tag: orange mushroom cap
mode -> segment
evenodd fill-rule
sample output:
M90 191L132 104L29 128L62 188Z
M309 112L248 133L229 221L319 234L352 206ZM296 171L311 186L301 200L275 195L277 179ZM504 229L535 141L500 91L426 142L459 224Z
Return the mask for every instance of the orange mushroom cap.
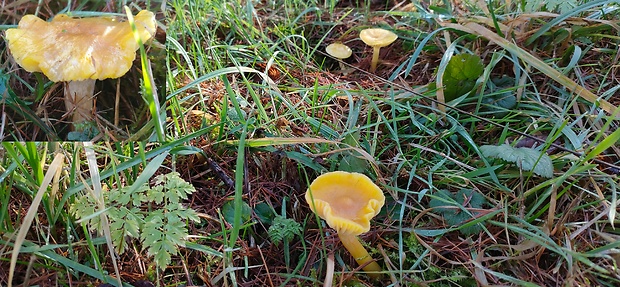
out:
M379 187L370 180L366 175L359 173L353 173L341 171L336 171L323 174L315 179L311 184L305 195L306 200L313 211L339 233L345 233L354 235L358 235L370 231L370 220L379 213L385 202L385 197Z
M135 57L135 52L139 47L135 40L129 22L119 22L110 17L98 17L77 19L63 14L55 16L51 22L47 22L33 15L26 15L19 21L18 28L6 30L6 38L12 54L19 65L29 72L42 72L51 80L55 82L66 81L79 81L93 79L117 78L125 74L130 68ZM146 41L154 35L156 27L155 17L152 12L144 10L137 14L134 19L142 41Z

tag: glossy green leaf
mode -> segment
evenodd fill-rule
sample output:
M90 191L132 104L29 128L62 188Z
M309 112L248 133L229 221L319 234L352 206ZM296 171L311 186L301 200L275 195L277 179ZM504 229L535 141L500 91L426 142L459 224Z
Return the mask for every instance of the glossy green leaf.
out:
M449 62L443 75L444 95L446 102L453 100L469 92L474 88L476 81L482 74L484 70L483 64L479 56L470 54L459 54L452 57Z

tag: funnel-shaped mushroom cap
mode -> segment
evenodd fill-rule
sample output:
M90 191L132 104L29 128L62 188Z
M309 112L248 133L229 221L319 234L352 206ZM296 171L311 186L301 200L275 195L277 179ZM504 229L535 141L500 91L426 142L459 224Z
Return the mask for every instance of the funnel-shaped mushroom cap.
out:
M339 43L332 43L326 47L326 52L330 55L337 58L341 59L345 59L351 56L352 52L352 50L346 45Z
M55 16L51 22L47 22L33 15L26 15L20 21L17 29L7 29L6 34L9 48L17 63L29 72L42 72L51 80L55 82L64 81L78 81L90 79L97 79L116 78L125 74L130 68L135 57L136 51L139 47L133 35L129 22L119 22L110 17L102 17L75 19L63 14ZM157 28L153 12L143 10L133 17L142 41L146 41L153 36Z
M339 233L346 233L356 235L369 231L370 227L370 220L379 213L385 201L385 197L379 187L363 174L338 171L324 174L316 178L311 184L305 195L306 200L313 211L326 221L329 226L335 229Z
M360 37L363 42L372 47L377 47L381 48L391 44L399 37L392 32L384 29L378 28L368 28L370 29L365 29L360 32Z

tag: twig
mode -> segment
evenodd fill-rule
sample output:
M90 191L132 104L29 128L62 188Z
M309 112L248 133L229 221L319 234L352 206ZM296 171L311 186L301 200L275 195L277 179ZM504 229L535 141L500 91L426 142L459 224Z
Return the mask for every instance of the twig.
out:
M205 155L206 160L209 168L216 173L219 178L230 188L234 188L234 182L217 163Z

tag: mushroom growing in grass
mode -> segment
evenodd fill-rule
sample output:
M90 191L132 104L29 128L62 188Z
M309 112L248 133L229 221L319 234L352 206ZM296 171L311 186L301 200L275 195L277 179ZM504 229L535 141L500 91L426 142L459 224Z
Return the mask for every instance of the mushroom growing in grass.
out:
M352 51L350 47L344 44L340 43L332 43L326 47L326 52L333 57L334 57L340 60L339 65L342 71L346 70L345 69L345 67L341 61L348 58L352 55Z
M68 113L72 113L73 125L93 121L93 98L95 81L110 78L118 78L125 74L131 67L139 46L134 36L129 22L120 22L111 17L73 18L64 14L54 16L53 21L47 22L33 15L26 15L20 21L17 28L6 30L6 37L10 51L18 64L29 72L42 72L53 82L65 82L65 103ZM142 42L146 41L154 35L156 27L155 18L152 12L144 10L133 17Z
M321 218L325 220L330 227L336 230L343 245L352 255L358 264L364 265L363 270L370 272L378 272L383 269L374 261L359 240L357 236L370 230L370 220L379 213L385 201L385 197L379 187L363 174L338 171L323 174L313 181L305 195L306 200L313 211ZM369 275L377 279L380 274L374 273Z
M379 59L379 54L380 48L387 46L394 42L398 37L395 33L384 29L378 28L368 28L370 29L365 29L360 32L360 37L362 41L373 48L373 55L371 65L370 72L375 73L376 69Z

